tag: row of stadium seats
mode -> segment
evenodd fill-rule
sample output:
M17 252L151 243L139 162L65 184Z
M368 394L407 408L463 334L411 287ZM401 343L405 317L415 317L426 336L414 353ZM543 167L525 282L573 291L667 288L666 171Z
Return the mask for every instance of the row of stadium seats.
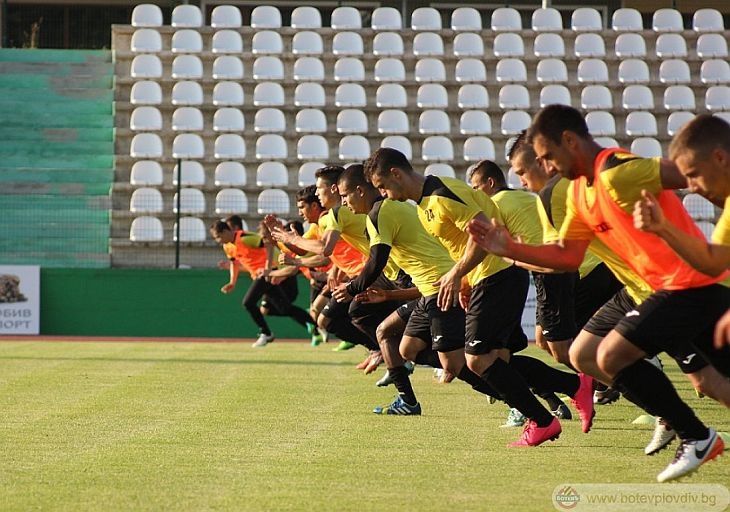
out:
M249 208L247 196L240 188L224 188L217 192L215 199L215 215L240 214L249 214ZM129 211L136 214L143 213L161 213L165 211L163 195L158 189L149 187L139 187L133 191L130 200ZM179 195L176 191L172 199L172 213L178 213L178 199L179 201L179 211L183 214L201 215L208 211L204 193L198 188L185 187L180 189ZM257 199L257 213L262 214L270 213L281 214L289 214L289 197L283 189L270 188L259 192Z

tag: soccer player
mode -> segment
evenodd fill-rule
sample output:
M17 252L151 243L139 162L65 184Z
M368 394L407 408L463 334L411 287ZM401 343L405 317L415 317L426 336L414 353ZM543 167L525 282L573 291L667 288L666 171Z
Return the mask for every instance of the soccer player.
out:
M730 290L719 283L723 277L708 277L691 268L654 234L642 232L634 227L633 210L643 188L657 194L665 212L684 232L696 237L702 236L672 190L665 189L683 187L685 181L675 166L666 160L641 158L617 148L602 149L590 135L583 115L574 108L562 105L551 105L538 112L527 133L538 158L572 182L568 191L568 212L560 233L561 243L531 246L514 241L505 229L488 220L480 219L470 222L469 230L472 240L494 253L528 263L564 270L573 270L578 267L590 242L596 237L619 256L657 291L634 309L630 309L599 345L597 355L598 367L612 379L614 386L651 414L665 418L682 440L674 459L656 478L660 482L676 479L697 469L701 464L718 456L724 450L724 443L714 430L705 426L682 400L665 374L643 359L664 350L673 357L693 359L708 348L712 341L711 329L730 304Z
M466 307L466 359L468 367L485 381L509 406L517 409L528 417L522 437L511 446L535 446L559 436L562 429L558 420L532 394L523 376L530 379L530 385L540 380L546 389L550 378L556 390L572 386L572 376L551 368L538 360L524 356L510 357L508 348L527 341L520 323L529 284L529 276L527 272L482 249L470 239L464 230L468 222L476 217L487 221L486 215L500 217L496 205L484 194L471 188L460 180L417 174L404 154L392 148L380 148L365 162L365 172L370 182L390 199L401 201L412 200L416 202L418 217L425 229L445 246L455 264L440 279L436 305L445 312L460 300ZM574 403L581 417L583 432L590 431L593 416L592 378L581 374L579 387L566 393L575 397Z

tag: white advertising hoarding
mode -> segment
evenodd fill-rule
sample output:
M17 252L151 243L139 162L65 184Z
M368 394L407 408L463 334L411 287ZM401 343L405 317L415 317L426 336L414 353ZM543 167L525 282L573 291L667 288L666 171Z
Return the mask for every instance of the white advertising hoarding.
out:
M0 265L0 335L9 335L13 334L34 335L39 334L40 316L40 266Z

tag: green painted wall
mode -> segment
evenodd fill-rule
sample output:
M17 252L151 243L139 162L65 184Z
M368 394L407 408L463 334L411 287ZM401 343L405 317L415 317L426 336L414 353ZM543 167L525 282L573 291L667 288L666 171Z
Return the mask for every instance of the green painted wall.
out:
M50 335L108 336L256 338L258 330L240 303L251 280L242 275L233 293L224 296L219 288L227 282L227 272L215 269L66 269L44 268L41 272L41 334ZM268 317L269 323L275 335L280 338L308 338L306 331L291 319ZM308 309L309 283L301 277L297 304Z

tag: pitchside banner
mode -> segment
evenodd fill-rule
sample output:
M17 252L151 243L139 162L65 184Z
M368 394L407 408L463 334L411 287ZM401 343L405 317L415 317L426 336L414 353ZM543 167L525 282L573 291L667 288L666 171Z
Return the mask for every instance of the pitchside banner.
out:
M39 335L40 313L40 266L22 266L0 265L0 335L20 334L25 335Z

